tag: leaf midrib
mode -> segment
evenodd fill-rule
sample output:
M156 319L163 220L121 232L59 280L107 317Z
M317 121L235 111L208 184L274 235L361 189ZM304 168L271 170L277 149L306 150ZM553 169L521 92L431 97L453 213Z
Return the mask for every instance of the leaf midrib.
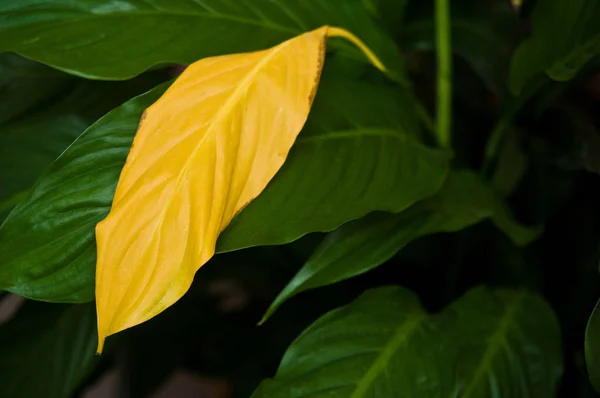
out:
M417 314L409 314L413 318L396 328L390 340L384 347L379 354L377 358L369 368L362 378L356 383L356 388L349 398L363 398L380 373L385 371L387 365L402 344L407 342L412 333L418 330L421 324L428 316L422 312Z
M512 318L526 296L526 293L522 291L512 297L501 319L498 327L494 333L490 336L488 347L482 357L476 372L467 386L461 398L468 398L476 391L476 387L480 382L483 377L489 370L492 361L502 346L507 344L505 336L510 326Z

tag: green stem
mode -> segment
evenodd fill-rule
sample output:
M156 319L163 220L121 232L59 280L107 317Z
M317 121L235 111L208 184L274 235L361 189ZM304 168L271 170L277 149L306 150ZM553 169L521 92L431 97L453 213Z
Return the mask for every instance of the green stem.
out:
M452 63L451 32L449 4L450 0L435 0L435 28L436 32L437 68L437 139L441 147L450 147L452 100Z

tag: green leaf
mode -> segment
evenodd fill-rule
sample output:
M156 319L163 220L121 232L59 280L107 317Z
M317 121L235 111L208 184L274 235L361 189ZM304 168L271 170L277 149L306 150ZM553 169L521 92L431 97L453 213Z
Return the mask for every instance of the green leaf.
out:
M553 312L539 296L523 291L489 290L482 288L473 289L439 315L427 315L414 294L402 288L387 287L368 291L350 304L325 315L304 331L289 347L274 378L263 382L252 398L305 397L322 397L333 396L357 398L362 397L522 397L545 398L554 396L562 370L562 364L559 328Z
M63 152L83 131L102 115L133 95L142 92L145 88L154 86L162 76L153 74L148 74L126 82L92 82L70 76L9 54L2 54L0 58L0 101L10 113L3 115L13 119L0 127L0 206L0 221L4 219L4 213L23 199L43 170ZM17 76L12 83L7 86L1 85L4 79L10 80L10 76Z
M593 0L538 0L531 16L532 34L516 51L511 61L510 86L513 93L518 94L536 75L545 74L557 81L570 81L586 63L600 53L600 26L597 22L600 17L600 2Z
M452 330L451 341L458 344L460 348L455 363L457 371L459 397L464 398L507 396L542 398L555 396L562 373L562 351L559 324L551 308L541 297L522 290L500 290L490 291L483 288L475 288L452 305L444 314L457 325ZM442 321L442 325L452 321Z
M400 211L438 190L447 173L447 154L421 145L410 131L419 123L414 119L412 97L396 86L358 80L342 79L334 69L325 73L307 125L280 172L259 198L243 210L224 233L217 249L222 252L251 246L284 243L294 240L309 232L333 230L343 223L374 210ZM92 126L44 173L30 194L9 216L0 229L0 288L26 297L48 301L77 302L92 300L94 295L94 274L96 254L94 228L108 214L117 181L143 110L157 99L162 92L161 88L130 101L107 115ZM333 99L339 100L333 109L328 101Z
M600 305L600 300L591 315L588 321L585 333L585 358L590 382L596 391L600 392L600 311L599 309Z
M15 54L0 54L0 97L2 105L0 109L0 124L3 124L33 110L38 106L53 100L64 90L70 87L75 79L71 76L67 75L41 64L30 61Z
M364 273L386 262L407 244L416 238L435 233L457 231L490 217L498 217L498 221L517 243L527 242L529 229L517 225L507 213L494 216L500 206L503 213L507 211L493 189L472 172L456 171L451 173L441 189L436 195L414 205L400 214L372 213L363 218L346 224L326 236L309 259L273 302L263 317L262 322L266 321L285 301L303 291L332 284Z
M6 324L0 327L0 395L4 397L23 397L66 398L71 397L75 390L92 369L96 361L95 350L97 342L96 333L96 318L94 306L90 304L82 305L61 305L33 302L26 302L23 308Z
M161 86L124 104L102 118L82 134L44 173L25 200L14 209L0 228L0 287L22 296L48 301L63 302L81 302L94 300L95 241L94 229L96 224L106 217L110 208L117 181L124 163L142 112L160 96L166 87Z
M504 196L510 196L517 188L527 170L529 161L521 146L520 139L520 134L513 128L507 127L507 131L501 145L494 173L492 179L494 187Z
M408 0L362 0L363 3L373 16L378 21L389 30L392 31L403 22L405 9L407 5Z
M395 45L374 23L360 0L305 0L301 1L209 0L198 1L182 0L152 0L148 1L124 0L108 3L104 0L89 0L82 2L67 0L21 0L0 5L0 50L13 51L52 66L84 77L106 79L125 79L137 75L153 66L168 63L190 63L200 58L224 54L252 51L267 48L301 33L325 25L343 27L360 37L379 57L396 78L401 79L403 75L403 64Z
M359 218L373 210L402 211L420 199L433 195L440 187L447 174L447 158L445 153L425 146L414 137L418 127L413 99L406 92L361 81L352 82L336 76L335 69L328 69L325 74L307 124L292 149L285 164L263 193L237 216L219 238L216 251L224 252L252 246L289 243L307 233L333 230L346 221ZM264 220L272 217L275 211L277 222L269 223Z
M75 114L57 114L27 119L8 126L0 127L0 169L0 202L10 202L10 198L22 192L28 191L44 169L62 153L91 123Z
M508 61L513 50L518 24L518 17L507 2L496 2L467 0L465 1L452 1L451 6L452 50L466 60L471 66L482 78L489 89L501 94L506 88L506 82L509 68ZM417 8L407 23L401 26L400 37L403 49L417 51L435 51L434 20L432 2L414 2L413 7Z

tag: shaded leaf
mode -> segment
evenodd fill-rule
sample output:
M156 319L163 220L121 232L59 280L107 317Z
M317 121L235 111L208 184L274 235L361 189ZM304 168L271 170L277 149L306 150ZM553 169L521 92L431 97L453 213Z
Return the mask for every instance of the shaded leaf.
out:
M101 116L133 95L140 93L164 79L161 74L146 74L135 79L124 82L92 82L72 77L54 70L46 71L41 65L5 54L0 56L0 100L3 104L2 109L14 110L13 114L16 118L0 126L0 216L0 222L4 217L6 212L23 199L43 170L63 152L85 129ZM1 81L5 70L10 75L18 76L9 86L7 90L3 90ZM9 68L2 70L3 60L12 60ZM51 98L41 97L46 92L52 93ZM15 114L21 111L27 110L27 114Z
M595 0L572 0L568 1L554 0L538 0L531 16L532 34L516 51L511 62L510 87L514 94L520 93L524 86L539 74L545 74L557 81L567 81L575 77L578 72L587 62L600 53L600 26L596 23L600 16L600 3Z
M372 213L361 219L345 224L325 238L305 264L272 303L263 318L263 322L282 304L291 297L303 291L335 283L366 272L382 264L396 254L400 249L413 240L426 235L442 232L453 232L467 227L489 217L493 217L500 200L491 188L474 173L466 171L451 172L441 189L436 195L414 205L400 214ZM512 219L502 221L513 228L521 230L513 225Z
M408 91L390 87L370 81L352 80L345 76L340 76L340 69L327 62L316 99L305 127L295 144L282 168L260 196L246 207L220 235L216 252L225 252L252 246L286 244L310 232L331 231L349 220L357 219L374 210L402 211L420 199L433 195L442 185L448 170L447 153L427 147L418 140L419 122L415 110L415 101ZM272 217L273 209L277 209L277 221L267 223Z
M54 99L65 89L70 87L75 79L71 76L61 73L46 66L23 58L15 54L0 54L0 99L2 103L0 110L0 124L3 124L33 110L38 106Z
M484 288L475 288L438 315L427 315L414 294L402 288L386 287L368 291L350 304L325 315L304 331L288 349L274 378L263 382L252 397L321 397L330 396L353 397L487 397L498 396L547 398L554 395L562 372L560 338L557 320L548 305L538 296L524 291L488 290Z
M507 128L508 130L503 140L498 157L492 180L494 186L503 196L508 196L516 190L524 175L528 167L528 159L521 146L517 131L513 128Z
M95 349L96 341L96 318L93 305L61 305L32 302L26 302L22 309L6 324L0 327L0 395L7 397L23 397L70 398L78 386L93 368L96 362Z
M405 8L406 8L408 0L362 0L362 1L366 8L370 11L374 18L383 24L388 30L393 31L397 26L403 22Z
M562 375L562 354L559 324L551 308L541 297L522 290L498 290L490 291L483 288L475 288L454 303L441 317L447 316L456 325L451 331L451 342L459 345L455 366L457 370L457 386L458 396L465 398L500 396L507 396L540 398L556 396L557 389ZM444 325L446 321L442 321L440 325Z
M600 316L599 305L597 304L588 321L585 333L585 357L589 379L595 390L600 392Z
M464 1L453 1L451 10L452 48L453 52L463 57L482 78L489 89L497 93L501 93L505 90L509 66L509 59L515 45L518 19L517 15L506 2L493 1L489 2L466 0ZM412 6L417 8L407 23L402 25L399 33L403 49L421 51L435 51L435 35L433 2L415 2Z
M270 47L299 34L325 25L338 26L349 30L362 39L388 67L391 75L399 79L403 77L403 63L393 42L374 24L361 0L306 0L300 1L268 0L205 0L200 2L187 0L152 0L148 1L124 0L109 4L104 0L89 0L82 2L67 0L22 0L0 5L0 50L17 52L44 63L84 77L107 79L126 79L138 74L153 66L168 63L190 63L204 57L257 50Z

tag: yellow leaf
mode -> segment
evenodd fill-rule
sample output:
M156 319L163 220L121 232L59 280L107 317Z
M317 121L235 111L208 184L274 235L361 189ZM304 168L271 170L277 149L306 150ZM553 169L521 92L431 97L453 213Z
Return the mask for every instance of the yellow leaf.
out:
M325 26L289 40L268 50L203 59L189 66L157 102L147 109L141 121L125 166L121 172L110 215L96 227L98 254L96 276L96 293L99 341L98 352L102 351L105 337L148 320L176 302L189 288L196 271L213 256L218 235L241 209L260 194L281 166L307 118L316 90L323 63L326 37L331 36L345 37L360 47L376 66L384 70L379 61L355 36L341 29Z

